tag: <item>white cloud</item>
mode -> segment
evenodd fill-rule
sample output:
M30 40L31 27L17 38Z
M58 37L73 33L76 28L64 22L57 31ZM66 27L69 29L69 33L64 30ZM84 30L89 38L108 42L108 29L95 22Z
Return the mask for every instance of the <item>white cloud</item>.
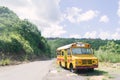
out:
M120 28L117 28L116 31L117 32L115 32L111 35L113 39L115 39L119 40L120 38Z
M6 6L8 7L16 13L20 18L24 19L28 19L32 22L36 24L41 31L43 35L44 36L49 37L47 36L52 37L59 36L65 33L66 31L62 28L64 27L60 25L62 18L63 17L61 12L60 9L60 5L59 7L60 0L16 0L18 1L14 0L10 0L6 1L7 0L2 0L1 2L0 0L0 5Z
M120 28L117 28L116 31L119 32L120 32Z
M51 25L48 26L50 27L46 27L43 29L43 33L42 34L46 37L52 37L50 36L55 37L60 37L60 34L63 34L67 32L64 30L63 31L63 27L55 24L51 24Z
M104 39L110 39L110 33L108 32L100 32L100 34L98 36L99 38Z
M96 17L98 12L96 11L90 10L86 12L79 15L78 16L77 22L87 21L91 20Z
M92 20L94 18L98 15L98 11L90 10L87 11L83 13L82 10L82 9L75 7L71 7L73 8L67 8L66 19L68 19L70 22L75 23L80 23L80 22Z
M105 15L101 16L101 17L99 21L100 22L106 23L110 21L109 20L108 16Z
M120 32L115 32L115 33L111 35L113 39L118 40L120 39Z
M37 16L35 10L36 12L36 6L34 6L34 3L33 5L32 0L16 0L18 1L14 0L9 0L7 1L0 1L0 5L8 7L16 13L20 18L25 19L23 18L32 19L36 19L35 15L36 16ZM27 4L26 5L26 3L27 3ZM31 6L31 7L30 8L30 6Z
M37 17L32 17L30 16L35 16L39 17L37 19L41 19L42 20L43 18L43 21L46 20L55 22L56 21L60 20L61 12L59 8L59 4L60 0L51 0L53 1L47 0L38 0L40 1L36 0L16 0L18 1L14 0L11 0L7 1L2 1L2 4L0 1L0 5L6 6L8 7L16 13L17 13L19 17L24 19L25 18L32 20L36 20L36 18Z
M99 33L98 37L102 39L112 39L119 40L120 38L120 34L119 36L120 32L119 28L118 28L113 32L103 31Z
M85 35L84 34L82 38L100 38L104 40L107 39L112 39L119 40L120 38L120 28L118 28L114 31L116 32L103 31L99 32L94 31L86 32Z
M120 17L120 0L119 0L118 5L117 15Z
M72 34L68 37L71 38L81 38L81 36L77 34Z
M97 32L95 31L91 31L93 32L86 32L83 38L96 38L97 36Z
M82 9L74 7L70 8L67 8L66 18L71 22L74 23L76 22L76 19L79 14L82 10Z

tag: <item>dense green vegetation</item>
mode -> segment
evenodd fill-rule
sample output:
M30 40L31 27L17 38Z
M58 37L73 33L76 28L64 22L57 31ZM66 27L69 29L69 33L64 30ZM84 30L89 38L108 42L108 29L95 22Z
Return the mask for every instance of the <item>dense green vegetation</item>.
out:
M108 40L94 39L81 39L67 38L48 38L48 42L51 47L51 53L53 53L52 56L55 57L56 55L56 49L61 46L63 46L67 44L69 44L75 42L85 42L90 43L92 48L95 50L95 54L99 59L99 61L114 62L120 62L120 40Z
M97 50L95 54L99 59L101 61L110 62L114 62L112 63L116 62L120 62L120 44L115 43L115 41L108 41L106 45L102 46L100 46L99 50Z
M50 49L46 39L45 38L41 36L41 32L37 29L36 25L33 24L27 20L23 20L19 19L19 17L13 12L7 8L5 7L0 7L0 60L3 60L9 57L9 59L16 59L20 60L27 59L32 59L32 58L41 56L42 58L45 54L45 56L50 56Z

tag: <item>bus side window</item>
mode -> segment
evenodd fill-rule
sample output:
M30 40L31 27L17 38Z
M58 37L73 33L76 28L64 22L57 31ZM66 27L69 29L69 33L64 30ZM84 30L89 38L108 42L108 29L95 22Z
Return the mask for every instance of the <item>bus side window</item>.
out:
M72 54L71 53L69 48L68 51L68 55Z
M57 55L61 55L60 51L57 51Z

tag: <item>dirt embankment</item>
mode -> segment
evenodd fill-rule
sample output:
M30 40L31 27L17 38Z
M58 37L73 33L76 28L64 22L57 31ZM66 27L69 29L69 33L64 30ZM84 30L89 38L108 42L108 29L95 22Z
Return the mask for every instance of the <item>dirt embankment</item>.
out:
M46 80L120 80L120 73L119 75L120 71L120 63L113 63L115 64L111 63L99 63L99 68L97 68L92 72L86 70L86 71L84 70L78 71L74 73L72 73L68 70L60 67L54 62L52 65L52 66L49 72L45 78L43 79Z

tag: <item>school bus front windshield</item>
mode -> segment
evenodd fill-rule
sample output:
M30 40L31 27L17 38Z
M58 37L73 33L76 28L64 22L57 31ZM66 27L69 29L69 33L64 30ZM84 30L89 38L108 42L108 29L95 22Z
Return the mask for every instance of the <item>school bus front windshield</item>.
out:
M72 48L72 54L91 54L92 52L93 51L89 48Z

